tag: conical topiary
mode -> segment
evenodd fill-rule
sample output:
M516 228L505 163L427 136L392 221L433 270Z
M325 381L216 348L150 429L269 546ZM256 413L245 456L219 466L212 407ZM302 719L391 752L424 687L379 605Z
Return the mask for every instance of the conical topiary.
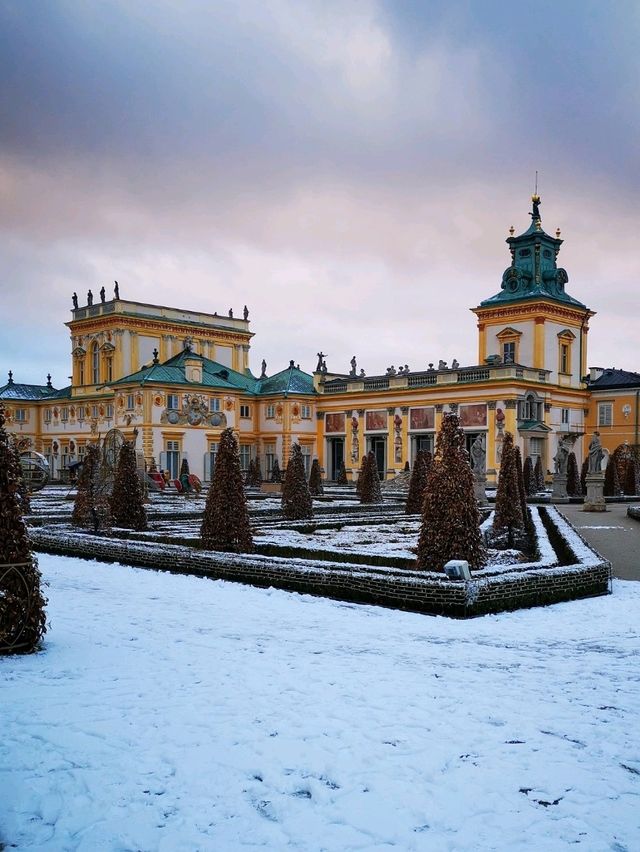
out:
M77 491L71 520L74 525L90 530L95 534L107 532L111 524L111 518L107 485L101 475L100 465L101 461L101 450L97 444L88 444L77 486Z
M603 496L618 496L620 491L617 468L613 455L610 455L608 459L605 472Z
M207 497L201 528L201 540L204 548L217 551L243 553L252 551L253 543L237 443L232 428L227 428L221 434L211 485Z
M446 563L453 559L467 560L473 569L482 565L484 558L484 548L480 531L480 517L474 490L474 477L465 447L466 440L456 415L444 413L440 430L437 436L435 456L429 468L423 506L421 530L419 536L416 568L423 570L442 571Z
M523 476L525 492L527 496L531 496L536 493L536 480L532 460L528 455L524 463L523 472Z
M373 504L383 502L381 490L379 473L374 454L370 451L363 462L362 481L360 489L360 502L363 504Z
M23 519L18 493L19 481L22 474L5 427L5 410L0 402L0 653L26 653L35 650L46 631L46 600L41 591L41 576L36 558L32 554L26 526Z
M323 494L323 488L320 465L318 459L314 457L311 468L309 479L309 489L312 496L319 496Z
M367 455L362 456L361 465L359 469L357 478L356 483L356 494L361 497L362 486L363 480L364 482L363 476L365 469L367 461Z
M518 491L523 519L525 522L527 518L527 504L522 462L520 449L517 445L514 447L516 470L518 487Z
M141 531L147 529L147 518L144 503L144 492L137 469L135 448L133 443L126 441L120 449L113 490L110 501L112 520L115 526ZM186 458L182 464L183 469L186 462Z
M535 478L536 492L544 491L545 487L545 476L543 468L542 461L540 456L538 456L535 463L534 472Z
M336 484L341 486L348 485L348 481L345 464L341 462L336 482Z
M261 487L263 480L260 459L257 455L254 462L252 483L254 487L259 488Z
M567 493L569 496L576 497L581 494L580 476L578 470L575 452L570 452L567 461Z
M431 463L431 455L423 450L419 450L415 459L410 479L406 504L405 509L406 514L420 514L422 511L429 467Z
M501 463L496 496L493 529L498 532L507 531L508 535L509 545L513 547L515 531L523 528L524 524L518 481L515 448L513 442L513 435L509 432L505 432L502 448Z
M301 449L299 443L292 443L290 456L285 474L282 490L282 510L285 518L291 520L304 519L312 517L312 499L306 478L304 464Z
M405 463L404 468L404 472L410 472L411 468L408 459Z
M586 495L587 491L586 482L586 478L588 474L588 469L589 461L587 456L583 462L582 467L581 465L580 480L581 494Z
M273 463L271 470L270 481L273 483L282 483L282 475L278 459L279 458L275 457Z
M637 485L636 464L635 460L632 456L627 459L625 467L624 486L624 494L628 496L633 496L637 493L636 489Z

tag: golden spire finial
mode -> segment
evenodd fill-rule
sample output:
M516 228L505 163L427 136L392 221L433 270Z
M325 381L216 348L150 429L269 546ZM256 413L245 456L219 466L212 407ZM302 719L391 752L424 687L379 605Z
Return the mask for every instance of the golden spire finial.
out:
M559 227L556 230L556 238L559 239L560 239L561 233L561 231Z
M515 230L514 226L512 224L510 228L509 227L509 232L511 236L512 237L513 237Z

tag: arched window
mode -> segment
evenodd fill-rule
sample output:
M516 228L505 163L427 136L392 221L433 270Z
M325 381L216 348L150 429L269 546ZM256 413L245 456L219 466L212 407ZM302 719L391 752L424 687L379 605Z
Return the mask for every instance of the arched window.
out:
M92 384L99 384L100 380L100 356L97 342L93 342L91 350L91 358L92 380Z

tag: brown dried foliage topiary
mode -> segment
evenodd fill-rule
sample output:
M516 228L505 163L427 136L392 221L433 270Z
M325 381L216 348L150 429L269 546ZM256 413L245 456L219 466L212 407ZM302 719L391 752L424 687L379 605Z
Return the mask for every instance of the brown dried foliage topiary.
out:
M202 544L204 548L217 551L242 553L252 551L253 544L237 442L232 429L228 428L222 432L211 484L207 497L201 528Z
M513 441L513 435L509 432L505 432L502 448L501 463L496 496L493 526L494 530L508 532L510 546L513 545L514 531L524 528L524 520L518 482L515 447Z
M480 517L474 491L474 479L465 448L465 437L456 415L445 414L437 437L435 455L428 472L423 508L416 567L421 570L442 571L446 563L452 559L467 560L473 569L481 566L484 559L484 548L480 531Z
M312 496L319 496L324 494L320 465L317 458L315 458L312 463L309 479L309 489Z
M26 653L36 650L46 630L46 600L41 591L41 576L36 558L32 554L26 526L23 519L19 494L19 484L22 474L16 454L12 448L5 426L5 409L0 402L0 653Z
M113 522L116 526L140 531L147 530L147 518L144 503L144 494L137 468L135 448L133 443L125 442L120 449L113 490L110 500L111 513ZM183 468L187 460L183 459ZM188 475L188 465L185 473ZM181 476L185 471L181 470Z
M285 518L292 520L311 518L313 514L312 499L306 477L301 449L299 443L293 443L291 449L291 453L286 469L282 491L282 510Z
M380 478L376 461L374 454L370 450L364 461L361 476L362 481L360 487L359 495L361 504L373 504L383 502L382 494L380 484Z
M107 532L111 524L111 517L107 487L101 476L100 466L101 460L101 450L97 444L89 444L87 448L77 486L77 491L71 520L74 525L90 530L95 534Z
M431 454L426 451L420 450L417 454L411 474L405 510L407 514L420 514L422 511L429 467L431 464Z

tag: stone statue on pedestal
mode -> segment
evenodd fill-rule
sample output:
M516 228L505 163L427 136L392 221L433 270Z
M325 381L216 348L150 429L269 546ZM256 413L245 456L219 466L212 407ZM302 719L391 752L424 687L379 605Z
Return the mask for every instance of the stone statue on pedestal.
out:
M483 435L479 434L476 437L471 446L471 457L472 469L475 475L486 476L486 452L485 439Z
M589 445L588 452L588 473L601 473L602 463L604 452L601 444L599 431L595 431Z
M567 474L568 458L573 445L572 442L568 436L563 436L558 444L557 453L554 458L555 466L555 474Z

